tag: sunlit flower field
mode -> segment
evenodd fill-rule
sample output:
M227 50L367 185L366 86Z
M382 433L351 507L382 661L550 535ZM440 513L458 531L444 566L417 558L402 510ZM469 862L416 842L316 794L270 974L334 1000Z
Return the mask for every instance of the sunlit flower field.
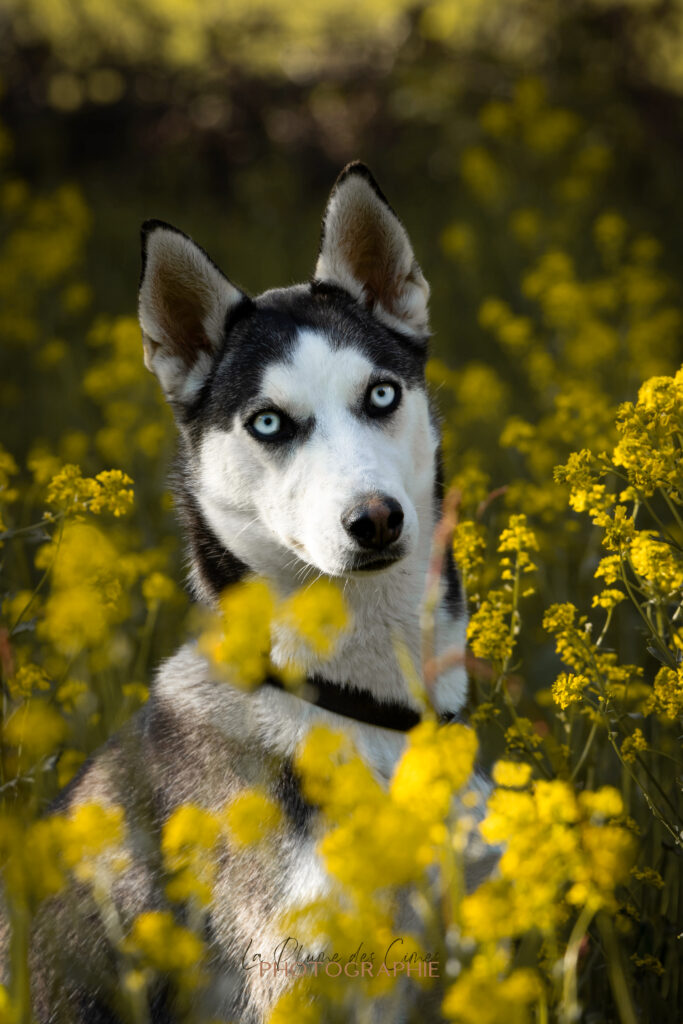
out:
M320 948L391 950L385 972L345 979L321 973L292 978L270 1017L272 1024L368 1021L370 1005L389 1023L407 1006L411 1021L467 1024L680 1023L683 971L681 736L683 719L683 371L679 367L683 313L661 241L613 204L605 183L618 155L575 111L552 104L540 79L522 77L511 98L482 102L475 135L459 143L457 170L468 216L445 214L439 239L441 263L471 301L461 316L482 348L450 362L444 324L427 378L441 414L448 493L434 551L437 560L452 543L468 596L469 723L438 727L430 695L441 667L429 651L429 586L425 596L425 641L422 671L404 660L405 675L425 710L387 789L379 783L343 735L316 727L297 755L305 795L320 807L327 828L319 848L331 881L329 897L294 913L281 928ZM174 438L172 419L144 362L133 296L120 314L103 316L93 305L86 248L92 211L74 183L31 189L12 166L10 133L0 133L0 329L17 373L2 386L55 425L50 437L25 438L9 423L0 452L0 503L2 727L0 842L7 957L0 994L0 1024L31 1021L29 947L32 920L74 880L85 888L117 951L115 970L122 1020L147 1021L146 994L160 974L172 978L182 1020L207 1024L197 993L213 983L204 932L217 859L226 842L276 854L280 811L263 790L246 791L219 814L189 803L172 814L158 840L168 906L125 922L110 897L118 873L126 868L124 809L87 803L68 815L45 816L46 807L88 757L144 705L157 663L191 633L231 685L256 686L267 671L270 630L286 619L314 649L328 654L348 622L343 597L324 580L285 600L257 580L228 592L210 616L189 613L182 548L167 479ZM514 277L506 298L483 290L484 267L499 259ZM407 972L407 948L439 953L439 977ZM471 881L467 869L472 843L488 846L490 872ZM74 394L86 417L69 415Z

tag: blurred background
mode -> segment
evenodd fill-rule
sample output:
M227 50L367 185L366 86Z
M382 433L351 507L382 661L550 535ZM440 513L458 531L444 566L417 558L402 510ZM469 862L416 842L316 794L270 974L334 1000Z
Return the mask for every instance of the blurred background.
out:
M448 475L464 490L464 508L475 509L490 490L507 488L493 506L528 513L545 546L539 606L583 589L589 603L598 544L567 508L565 488L551 485L553 467L585 445L601 451L614 440L614 411L652 374L673 372L680 362L680 279L683 245L680 163L683 152L683 1L677 0L303 0L294 4L273 0L147 0L112 4L103 0L0 0L0 161L0 314L3 441L19 468L40 487L62 462L79 463L88 474L116 466L135 478L136 505L126 545L163 550L170 576L179 579L181 562L165 482L174 438L170 418L144 368L135 317L140 223L149 216L168 220L196 238L235 282L250 292L307 278L313 267L324 201L341 166L357 157L368 163L405 223L433 292L433 354L429 378L444 416ZM537 686L547 682L553 645L537 631L530 672ZM153 655L173 648L178 631L169 624L154 634ZM632 622L623 632L623 657L637 659Z

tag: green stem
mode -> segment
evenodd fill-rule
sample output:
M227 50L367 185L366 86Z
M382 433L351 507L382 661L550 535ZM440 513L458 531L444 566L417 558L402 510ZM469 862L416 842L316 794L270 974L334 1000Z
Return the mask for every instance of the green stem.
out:
M623 559L622 566L621 577L630 599L646 626L653 640L665 659L667 665L671 668L676 668L676 663L671 653L661 639L659 635L653 626L649 618L643 611L632 590L623 567Z
M607 956L607 966L610 983L619 1015L621 1024L638 1024L630 993L622 960L621 952L611 919L607 915L600 913L597 919L598 928L603 940Z
M581 944L595 912L587 906L584 906L572 930L563 961L563 973L564 977L562 1001L560 1011L560 1021L564 1024L575 1024L580 1018L580 1006L578 1000L578 960Z
M593 724L586 742L580 757L570 777L570 782L574 781L587 757L593 743L597 730L599 722L597 717L593 720Z
M36 585L27 603L19 614L13 625L10 627L10 637L14 632L33 603L43 585L52 571L56 562L63 535L64 527L64 521L62 518L58 535L56 541L56 545L53 558Z
M660 487L659 489L662 494L669 509L679 527L683 530L683 521L679 515L677 511L675 506L664 489ZM676 546L679 547L678 543Z

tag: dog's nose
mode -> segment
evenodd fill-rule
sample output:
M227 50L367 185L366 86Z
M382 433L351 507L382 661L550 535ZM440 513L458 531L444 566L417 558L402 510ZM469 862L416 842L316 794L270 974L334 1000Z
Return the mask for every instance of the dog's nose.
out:
M370 497L355 505L342 516L342 523L346 530L363 548L381 550L398 539L401 534L404 516L402 508L398 501L388 496L380 495Z

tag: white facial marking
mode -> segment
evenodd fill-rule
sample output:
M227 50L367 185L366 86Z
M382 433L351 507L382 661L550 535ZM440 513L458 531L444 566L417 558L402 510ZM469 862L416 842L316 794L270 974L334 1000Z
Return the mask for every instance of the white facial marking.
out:
M268 572L274 557L283 567L293 556L329 575L345 575L363 553L342 522L345 513L371 496L384 495L400 503L404 517L399 545L404 556L414 549L420 532L418 510L431 507L433 460L436 442L430 426L426 398L420 390L403 387L398 403L399 381L394 384L364 354L351 347L333 348L323 334L303 329L290 359L268 366L261 383L263 411L250 421L248 430L238 417L232 431L211 431L203 441L201 491L209 521L229 548L259 571ZM283 414L299 428L285 452L275 441ZM367 404L380 415L368 415ZM254 522L248 527L247 512ZM381 410L389 409L385 421Z

